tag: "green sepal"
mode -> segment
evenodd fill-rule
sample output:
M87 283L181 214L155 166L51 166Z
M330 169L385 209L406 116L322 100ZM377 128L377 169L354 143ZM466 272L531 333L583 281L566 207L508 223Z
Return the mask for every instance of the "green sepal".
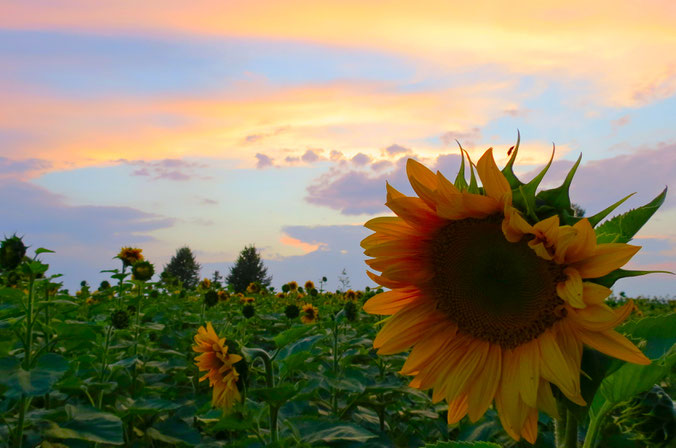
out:
M630 270L618 269L602 277L597 278L588 280L590 281L609 288L613 286L616 281L622 278L640 276L648 274L656 273L675 274L669 271L651 270Z
M466 181L465 176L465 160L464 155L465 151L457 140L456 140L461 152L461 162L459 170L454 182L454 186L460 191L466 191L469 187Z
M587 218L592 227L594 227L602 220L623 203L629 198L636 193L632 193L603 210L590 217Z
M559 216L562 224L571 225L580 219L575 217L571 204L569 193L570 186L581 161L582 156L581 153L577 160L568 173L563 183L558 187L552 189L540 191L536 196L538 203L538 216L546 214L548 210L554 209ZM551 160L547 166L544 171L548 170ZM554 215L551 212L549 216Z
M532 222L533 223L540 220L536 211L536 191L543 178L553 162L554 154L554 148L550 159L546 166L532 179L528 183L519 185L513 192L513 204L518 208L525 212Z
M474 194L481 194L476 178L474 168L475 166L471 160L469 154L466 150L465 152L466 152L471 175L470 176L470 183L468 188L468 192Z
M511 148L513 151L509 160L505 166L502 170L502 173L505 177L513 190L517 189L524 184L517 178L513 171L513 167L515 162L519 147L520 143L520 131L517 130L517 140L515 145Z
M620 215L614 217L606 222L596 229L597 243L601 244L606 243L628 243L633 237L658 209L663 204L666 197L667 187L663 191L649 203Z

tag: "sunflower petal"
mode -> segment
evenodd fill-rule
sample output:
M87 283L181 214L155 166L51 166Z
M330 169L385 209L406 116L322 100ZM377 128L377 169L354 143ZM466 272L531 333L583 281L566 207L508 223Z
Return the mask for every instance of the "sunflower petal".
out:
M596 241L596 235L591 225L585 217L572 226L572 230L574 231L574 237L570 242L566 249L565 258L566 262L573 263L592 256L597 246Z
M477 374L474 382L467 392L468 410L470 421L475 422L484 415L494 398L499 384L502 364L502 348L496 344L491 344L485 362L481 371Z
M368 314L389 315L394 314L409 304L419 299L422 293L417 289L413 288L403 288L389 291L383 292L372 297L364 304L363 308Z
M454 338L457 332L457 326L450 324L443 329L432 332L424 339L414 346L399 373L405 375L409 375L414 372L419 371L421 367L435 357L442 349L446 345Z
M592 305L599 304L603 303L606 298L612 293L611 289L601 285L595 283L589 282L583 282L583 299L587 305Z
M434 209L436 202L437 179L437 176L425 166L413 159L407 159L406 169L410 184L418 196Z
M584 308L586 305L583 299L583 286L582 277L576 269L570 268L569 267L564 269L563 273L567 276L566 280L558 283L556 287L558 296L573 307L576 308Z
M627 338L613 330L598 332L577 328L575 330L583 342L587 345L607 355L629 362L637 364L646 365L650 364L650 360L630 341Z
M575 311L570 314L571 319L578 325L585 329L593 331L605 331L614 328L628 318L634 308L633 302L629 302L615 311L606 305L602 304L589 306L587 308Z
M570 367L555 338L550 330L546 330L537 340L540 347L540 368L543 377L557 385L561 391L568 396L577 396L579 391L576 387L575 376L579 377L579 371L573 371Z
M454 424L460 421L467 413L468 408L467 395L463 394L458 397L454 400L449 403L447 419L448 424Z
M519 347L514 351L517 358L516 366L517 370L517 379L519 386L520 395L525 404L536 408L537 402L537 393L539 382L539 348L537 342L530 342Z
M595 254L572 265L577 269L582 278L595 278L603 276L621 267L628 262L641 247L622 243L610 243L596 246Z
M511 202L512 191L508 181L498 168L493 157L492 148L490 148L482 155L477 164L477 170L487 196L488 196L502 203Z

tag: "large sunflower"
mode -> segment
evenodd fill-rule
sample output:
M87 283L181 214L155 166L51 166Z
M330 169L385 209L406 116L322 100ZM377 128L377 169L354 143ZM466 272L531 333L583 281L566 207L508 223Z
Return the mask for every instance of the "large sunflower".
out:
M198 333L194 338L196 345L192 347L195 352L200 353L194 360L200 371L208 371L199 381L209 379L210 386L213 387L212 400L212 406L228 410L237 402L242 401L237 385L239 374L233 365L242 360L240 355L228 353L228 347L225 343L226 338L219 338L210 322L198 329Z
M640 248L626 244L597 244L594 230L588 219L569 219L574 224L561 225L559 213L541 220L534 212L524 217L516 205L524 188L513 190L506 176L498 169L489 148L475 165L483 187L461 181L455 184L410 158L407 164L408 177L417 197L407 197L387 184L387 205L397 216L372 219L364 225L375 232L362 241L369 267L382 274L367 273L375 282L391 290L370 298L363 308L371 314L392 315L373 342L379 354L393 354L413 347L401 373L414 376L410 386L421 389L433 388L433 401L448 401L448 423L455 423L466 415L476 422L494 402L504 429L517 441L522 437L533 444L537 436L538 409L557 417L557 408L550 384L556 385L569 400L584 406L580 390L580 371L583 344L613 357L642 365L650 362L632 343L613 329L631 314L632 303L614 311L603 303L611 289L591 281L622 267Z

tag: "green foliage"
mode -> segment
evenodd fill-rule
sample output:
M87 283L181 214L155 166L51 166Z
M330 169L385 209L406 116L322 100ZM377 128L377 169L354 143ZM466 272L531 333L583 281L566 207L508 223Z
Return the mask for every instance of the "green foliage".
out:
M196 261L195 257L189 247L185 246L177 250L175 255L171 258L170 262L166 265L162 274L162 278L174 278L181 282L184 287L191 289L195 287L199 280L200 265Z
M663 204L666 197L667 189L666 187L660 194L647 204L617 216L607 221L595 229L597 237L597 243L601 244L606 243L628 243L633 237L658 209Z
M247 286L251 283L257 283L265 287L269 286L272 279L270 276L267 276L267 269L264 265L259 252L253 245L245 247L240 253L234 265L231 267L230 272L226 279L227 283L232 286L235 292L245 293Z

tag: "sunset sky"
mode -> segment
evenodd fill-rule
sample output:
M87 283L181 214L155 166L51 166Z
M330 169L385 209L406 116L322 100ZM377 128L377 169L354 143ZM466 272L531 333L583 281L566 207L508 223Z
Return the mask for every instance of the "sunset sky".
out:
M584 159L571 191L572 200L592 214L632 192L636 193L619 212L647 203L668 186L671 190L663 207L633 240L643 248L628 267L676 271L676 1L519 1L256 1L0 1L0 229L5 236L17 232L32 248L47 247L57 252L43 257L71 289L84 279L96 286L106 276L98 271L121 266L113 258L122 246L138 246L159 271L179 246L191 246L207 277L216 269L225 274L240 250L251 242L261 249L276 287L288 281L329 279L328 288L337 289L340 272L345 268L353 287L371 286L359 241L369 234L362 224L372 217L391 213L385 207L385 181L410 194L403 167L409 156L454 178L459 162L456 138L475 160L491 146L501 167L520 130L522 143L517 172L527 179L548 160L554 142L557 154L544 186L556 186L581 152ZM636 295L676 296L676 277L663 274L619 281L614 290Z

